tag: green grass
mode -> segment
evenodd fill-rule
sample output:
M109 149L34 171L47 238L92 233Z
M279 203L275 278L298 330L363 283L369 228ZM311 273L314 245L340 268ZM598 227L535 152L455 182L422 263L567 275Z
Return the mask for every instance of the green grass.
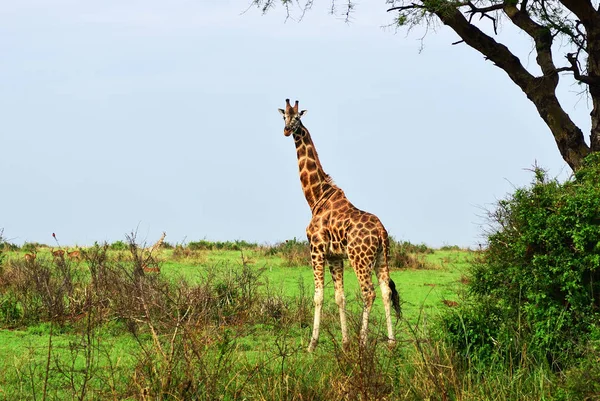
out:
M199 350L203 366L192 366L201 370L202 385L215 385L210 394L229 394L229 388L239 388L258 399L283 399L285 394L339 394L347 390L333 386L328 382L335 379L354 392L346 377L363 377L372 380L368 364L352 353L340 359L339 352L340 331L331 278L326 274L325 296L320 343L314 354L305 353L312 327L313 273L309 266L286 267L280 256L267 256L263 249L255 249L240 251L217 250L197 252L194 258L177 261L172 259L172 251L163 251L158 258L162 261L160 275L176 284L182 278L193 284L201 284L210 276L217 281L229 279L245 265L254 272L261 271L257 291L267 299L282 299L284 304L292 305L302 299L308 307L307 316L290 324L266 317L250 319L253 323L198 328L208 337L197 342L206 345ZM83 320L61 327L53 326L51 359L47 366L51 327L46 322L17 330L0 330L0 399L41 399L48 365L47 399L72 399L82 392L87 362L93 361L94 374L87 386L86 399L138 399L143 389L132 389L133 374L140 383L158 383L161 379L151 379L153 370L164 373L170 363L182 363L184 357L169 360L171 333L160 334L158 338L166 356L161 356L147 327L142 329L137 340L120 322L110 321L89 329ZM430 269L408 270L396 269L390 273L400 293L403 306L403 319L395 324L399 347L391 354L384 345L376 348L377 358L373 369L383 369L390 384L402 380L410 384L414 372L420 370L419 351L414 345L415 336L422 335L424 321L448 308L442 300L458 300L463 286L461 280L474 253L463 251L437 251L426 256ZM356 277L346 260L345 289L353 347L357 347L362 305ZM372 310L370 331L383 339L383 304L377 287L377 298ZM37 258L50 258L49 251L41 250ZM9 258L23 258L23 253L9 253ZM175 356L185 351L184 347L172 349ZM88 268L82 263L78 265L84 277ZM370 388L368 383L362 383L363 388Z
M46 375L46 368L48 367L48 385L47 396L51 399L67 399L69 394L81 391L86 364L86 353L88 349L92 352L87 357L94 365L94 376L90 378L89 394L98 397L105 397L112 386L115 390L125 388L127 379L135 362L134 353L138 345L131 336L121 333L116 335L107 328L98 329L94 336L92 345L86 343L82 334L72 327L53 327L52 337L50 323L42 323L23 330L0 330L0 399L13 400L20 400L41 399ZM49 347L53 353L48 360Z
M425 257L433 269L413 270L392 269L391 276L399 291L403 305L403 316L414 321L422 311L434 312L440 308L446 308L442 300L456 300L461 287L460 280L466 272L468 262L473 256L473 252L463 251L437 251ZM297 297L303 292L312 298L314 283L311 266L283 267L283 260L276 256L266 257L262 251L244 250L243 257L251 267L257 269L264 269L262 290L292 298ZM164 261L160 273L172 279L183 278L192 283L198 283L212 271L220 271L228 267L238 267L242 265L242 253L238 251L219 251L206 252L206 259L198 265L191 266L186 264L169 260L171 252L166 250L161 257ZM344 262L345 268L344 283L348 309L355 312L361 310L362 306L357 278L347 260ZM325 285L325 305L331 304L335 306L333 283L330 275L326 272ZM380 294L376 287L377 295L373 309L373 315L377 318L383 316L383 306ZM374 284L377 280L373 275Z

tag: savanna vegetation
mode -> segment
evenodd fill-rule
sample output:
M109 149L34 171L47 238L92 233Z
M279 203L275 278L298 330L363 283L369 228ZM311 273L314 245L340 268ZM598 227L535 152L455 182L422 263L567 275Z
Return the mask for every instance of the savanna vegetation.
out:
M600 332L599 328L600 258L600 159L591 156L570 182L558 183L536 168L533 183L500 201L489 215L488 245L482 250L462 250L452 246L434 250L422 245L392 241L391 254L392 275L400 290L404 315L395 325L399 340L394 348L387 347L380 297L374 306L369 341L363 348L358 341L361 305L356 277L348 270L345 283L353 341L348 349L342 349L331 280L327 281L322 340L314 354L306 353L312 322L312 281L307 242L295 239L272 245L235 242L198 241L187 244L169 244L153 255L138 244L134 234L113 244L101 244L61 255L42 244L3 244L0 265L0 400L76 399L269 400L591 400L600 398Z
M226 242L197 241L186 244L167 244L153 254L138 244L133 233L124 240L65 252L39 244L14 245L3 240L0 255L0 400L76 399L265 400L600 400L600 157L592 153L570 181L559 183L535 167L531 184L500 200L490 212L486 247L469 251L452 246L434 250L422 245L392 241L390 263L402 300L403 314L396 324L397 344L391 348L386 345L381 298L374 304L369 340L363 348L358 341L361 301L356 279L350 270L345 276L352 341L349 348L342 348L331 279L326 284L323 337L315 353L306 353L312 322L312 279L307 242L295 239L269 246L242 241Z

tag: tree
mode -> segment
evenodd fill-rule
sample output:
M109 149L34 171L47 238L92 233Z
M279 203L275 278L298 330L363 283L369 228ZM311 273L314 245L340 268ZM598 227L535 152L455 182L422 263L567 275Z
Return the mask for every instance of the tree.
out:
M438 21L451 28L462 39L457 43L463 43L480 52L484 57L506 72L511 80L525 93L551 131L563 158L573 170L577 170L582 164L584 158L590 153L600 151L600 7L596 0L387 0L388 12L397 13L394 22L397 26L415 27L413 26L434 24ZM580 127L572 120L559 103L556 91L560 78L566 75L571 76L591 99L593 108L591 114L591 130L588 144ZM495 40L493 36L498 36L497 26L502 19L513 24L529 36L533 42L537 62L542 74L535 74L527 70L518 58L502 43ZM253 4L265 13L278 2L286 7L289 13L293 0L253 0ZM564 55L564 59L556 60L553 44L562 38L567 45L559 47ZM344 6L346 17L352 12L355 0L345 0ZM303 13L310 9L315 0L302 0ZM487 34L482 30L487 28L494 33ZM337 0L330 0L334 9Z

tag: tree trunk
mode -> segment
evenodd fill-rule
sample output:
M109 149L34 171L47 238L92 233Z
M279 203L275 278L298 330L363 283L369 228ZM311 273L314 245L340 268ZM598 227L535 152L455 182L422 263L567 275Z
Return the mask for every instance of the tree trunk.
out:
M589 78L588 86L590 95L592 99L593 108L591 112L591 125L590 140L591 150L595 152L600 150L600 24L591 24L587 29L588 46L587 47L588 52L587 75Z

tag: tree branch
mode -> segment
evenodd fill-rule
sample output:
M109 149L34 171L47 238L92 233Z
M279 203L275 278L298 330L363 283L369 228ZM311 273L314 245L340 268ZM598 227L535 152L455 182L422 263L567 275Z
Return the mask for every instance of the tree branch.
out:
M491 16L487 14L488 12L502 10L504 6L504 3L495 4L487 7L477 8L470 0L466 4L471 8L466 12L470 14L468 22L471 23L473 16L478 13L481 14L480 19L487 18L492 20L493 28L495 34L497 35L497 22L496 18Z
M524 68L519 59L504 45L496 41L469 22L457 6L449 6L440 8L426 9L431 13L435 14L443 23L453 29L466 44L478 51L506 72L509 76L523 91L536 107L540 116L546 123L552 132L558 147L565 161L575 170L580 166L583 159L590 151L590 147L585 143L582 131L576 126L567 113L562 109L555 92L558 79L558 73L551 59L550 47L552 42L552 37L548 28L543 32L538 29L538 25L526 14L517 15L519 10L508 10L517 21L533 35L538 53L538 62L544 72L544 76L536 78Z
M504 70L509 76L523 91L528 92L527 88L534 85L536 78L525 69L518 58L504 45L495 41L495 40L470 23L460 11L456 8L450 11L446 10L443 12L439 11L435 12L442 22L452 28L466 44L483 54L488 59Z
M573 71L573 75L575 79L590 86L600 86L600 77L594 76L582 75L580 71L578 60L578 54L574 53L569 53L565 56L571 65L571 67L564 67L569 70Z
M413 9L426 9L426 7L425 6L420 4L412 3L412 4L405 6L397 6L387 9L387 12L394 11L401 11Z
M518 27L524 31L534 40L537 54L536 60L542 71L545 77L552 78L555 88L558 83L558 75L556 75L556 68L553 61L551 48L553 40L551 32L549 28L543 26L532 20L526 9L522 5L520 10L515 5L506 3L504 6L504 11L511 21Z
M589 0L561 0L561 3L581 20L586 27L590 24L600 21L600 16L598 11L594 9L592 2Z

